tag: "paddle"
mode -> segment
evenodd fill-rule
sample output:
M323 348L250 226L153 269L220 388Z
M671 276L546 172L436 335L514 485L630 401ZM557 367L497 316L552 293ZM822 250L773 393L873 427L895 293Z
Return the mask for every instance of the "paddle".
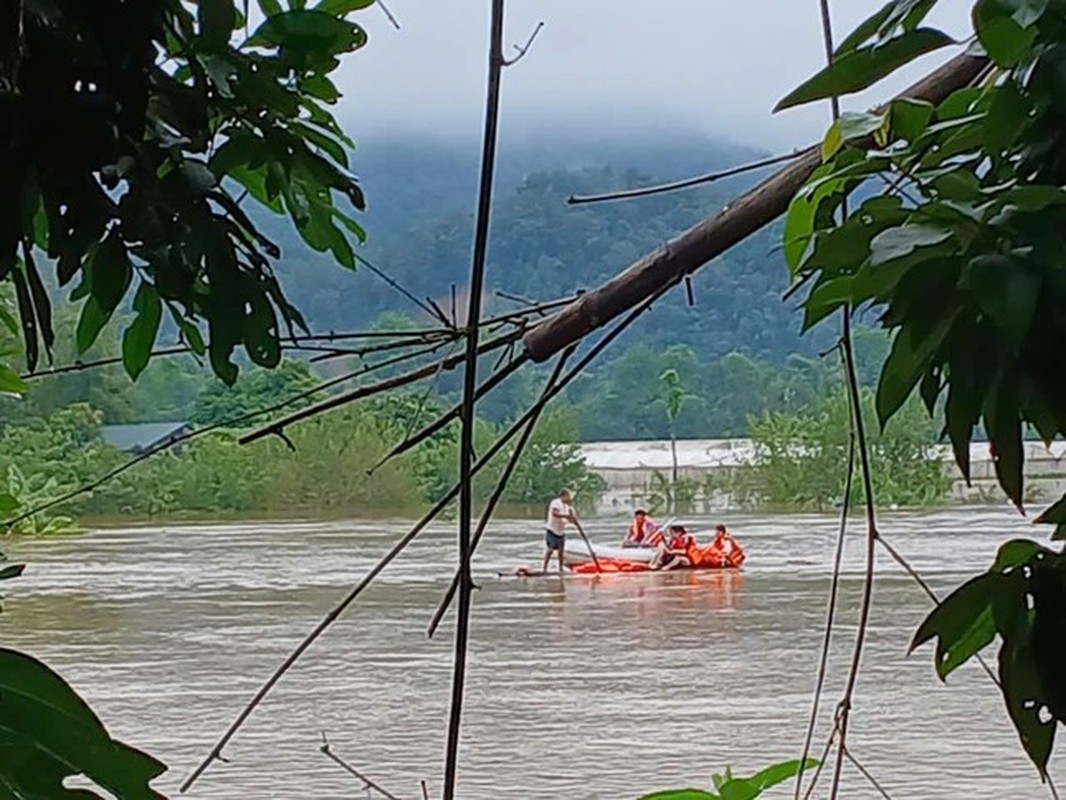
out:
M598 572L603 572L600 564L591 544L580 523L577 519L576 515L573 515L573 522L578 531L585 543L587 547Z

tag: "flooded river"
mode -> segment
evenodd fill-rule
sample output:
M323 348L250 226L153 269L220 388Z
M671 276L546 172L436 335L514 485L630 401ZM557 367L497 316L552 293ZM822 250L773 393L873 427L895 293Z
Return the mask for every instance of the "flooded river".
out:
M710 775L730 764L739 775L800 754L818 657L836 522L830 516L726 517L750 555L743 573L518 579L496 577L541 556L539 525L516 521L494 523L477 558L472 654L461 756L460 796L466 800L630 800L655 789L710 785ZM156 754L170 766L157 788L171 795L277 663L406 527L403 523L327 523L172 525L105 530L78 538L18 543L8 553L30 563L24 578L6 583L7 611L0 619L4 643L43 657L85 694L116 736ZM421 798L420 779L439 797L452 654L450 618L433 641L425 639L425 627L450 576L454 549L451 525L430 529L305 655L225 751L230 763L215 763L186 796L209 798L364 798L360 785L318 751L324 730L336 752L400 798ZM997 690L975 664L964 666L942 686L933 674L931 646L907 658L908 641L929 607L923 593L881 553L874 612L852 720L851 750L894 798L1043 798L1048 796L1019 747ZM884 516L885 536L942 592L989 564L999 543L1008 535L1043 535L1005 508ZM861 585L863 536L857 519L848 542L840 632L833 649L830 685L816 741L823 745L850 654ZM845 766L845 798L880 797L853 767ZM600 519L585 525L593 539L615 539L625 521ZM791 785L765 797L791 797Z

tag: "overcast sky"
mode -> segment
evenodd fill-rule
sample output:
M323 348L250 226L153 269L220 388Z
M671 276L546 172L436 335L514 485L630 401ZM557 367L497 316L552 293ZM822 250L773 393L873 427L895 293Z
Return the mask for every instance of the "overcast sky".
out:
M546 24L528 57L504 73L503 122L506 129L578 125L593 135L596 130L694 128L710 136L777 149L805 144L821 135L829 110L823 105L771 115L769 110L784 93L821 66L823 58L817 0L508 0L506 32L507 47L524 42L539 20ZM386 0L402 27L395 31L378 8L369 8L357 17L371 35L368 47L346 59L340 81L345 96L338 111L355 135L396 130L478 134L482 122L489 0ZM969 0L940 0L941 8L928 20L957 36L967 34ZM882 4L882 0L835 0L838 37ZM890 88L898 89L948 56L947 51L929 56L894 81ZM848 102L848 107L861 108L887 95L886 89Z

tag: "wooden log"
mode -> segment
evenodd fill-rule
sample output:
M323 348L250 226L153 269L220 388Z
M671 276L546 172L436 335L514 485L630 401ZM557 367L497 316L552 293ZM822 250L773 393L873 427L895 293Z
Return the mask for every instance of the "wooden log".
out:
M677 282L782 215L795 195L821 163L821 147L820 142L810 147L788 165L724 208L716 215L700 223L673 240L645 256L599 287L584 294L561 311L530 330L523 338L526 353L534 362L542 362L613 319L664 287ZM955 57L898 96L937 103L974 81L989 64L987 58L965 55Z

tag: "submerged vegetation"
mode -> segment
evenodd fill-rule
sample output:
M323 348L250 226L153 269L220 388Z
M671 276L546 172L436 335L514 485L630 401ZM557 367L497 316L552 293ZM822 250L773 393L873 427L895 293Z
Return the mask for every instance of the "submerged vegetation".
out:
M410 511L441 498L455 480L456 444L454 429L448 429L405 456L378 466L380 460L408 429L410 412L421 405L420 419L427 420L442 409L407 394L313 418L291 432L288 444L276 438L250 446L238 445L239 430L220 429L153 457L62 507L78 516L205 516L243 512L272 516L360 514L369 515ZM0 469L12 475L8 488L11 512L31 508L92 482L131 457L107 444L101 437L100 414L85 404L55 411L50 417L7 427L0 436ZM512 503L540 503L563 485L573 486L584 497L594 496L600 485L578 459L573 411L563 407L549 411L531 441L502 500ZM20 533L51 533L68 529L61 517L31 518L15 530ZM506 458L506 450L478 477L476 497L485 499ZM487 448L499 434L499 427L481 420L478 431L481 446ZM24 469L32 478L20 478Z
M824 510L842 502L847 479L850 443L850 406L844 391L837 391L800 412L769 412L750 420L751 437L756 451L754 467L746 477L744 495L772 506ZM883 430L872 430L868 443L872 471L874 498L878 504L888 506L924 506L944 501L951 485L942 457L935 447L936 425L917 401L909 403ZM872 415L874 400L872 389L862 393L864 414ZM864 501L863 487L853 486L853 501Z

